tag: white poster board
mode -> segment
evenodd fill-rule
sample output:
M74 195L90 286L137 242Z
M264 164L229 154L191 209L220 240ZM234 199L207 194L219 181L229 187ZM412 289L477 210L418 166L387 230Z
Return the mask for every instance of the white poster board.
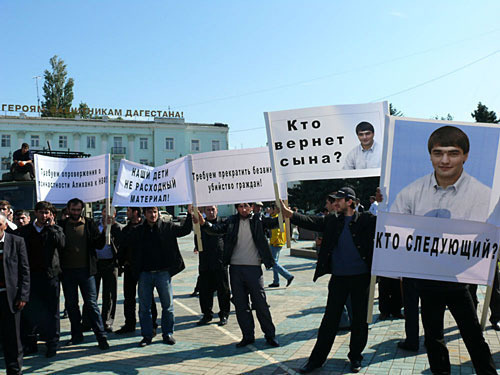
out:
M379 212L377 218L377 229L375 240L372 274L381 276L394 277L403 277L486 285L492 285L499 247L499 233L495 225L476 222L383 212Z
M36 183L37 201L45 200L55 204L65 204L71 199L78 198L85 202L94 202L108 198L109 174L110 176L109 165L110 155L106 154L88 158L58 158L35 154L34 158Z
M192 191L189 179L189 172L188 157L182 157L162 166L156 167L148 166L123 159L121 160L120 167L113 197L113 206L138 207L171 206L188 204L192 203Z
M227 150L195 154L191 155L192 165L192 179L195 191L195 202L197 206L204 206L222 204L230 204L243 202L270 201L275 201L272 173L268 149L265 147L260 148ZM287 199L286 185L281 187L280 194L282 198Z
M276 169L277 181L281 182L307 180L379 176L382 154L384 123L384 117L389 111L387 102L365 104L328 106L270 112L264 112L267 128L269 149ZM356 133L356 128L372 129L371 135L367 134L371 138L363 140ZM363 141L367 149L362 146ZM371 147L366 145L371 142Z

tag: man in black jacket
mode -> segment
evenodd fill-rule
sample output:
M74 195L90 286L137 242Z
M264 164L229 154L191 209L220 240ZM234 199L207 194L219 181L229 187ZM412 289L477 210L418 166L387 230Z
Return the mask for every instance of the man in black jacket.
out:
M97 271L97 259L96 250L105 247L105 232L100 233L96 224L90 219L82 216L84 202L77 198L69 200L67 205L69 213L69 218L60 223L66 237L66 241L64 249L61 253L62 283L66 307L71 325L71 338L66 345L72 345L82 343L84 339L82 331L80 310L78 304L78 289L80 289L84 302L87 306L91 325L97 339L99 348L104 351L109 348L107 337L97 303L96 285L94 276Z
M370 275L376 220L374 216L368 213L361 214L355 211L355 202L356 196L354 190L349 187L343 187L331 198L335 199L336 210L339 216L331 214L323 217L317 216L308 216L295 213L283 204L283 216L291 218L291 223L300 227L315 231L323 232L323 239L318 256L318 260L313 281L325 274L332 274L329 285L329 291L326 309L318 333L317 341L306 365L300 369L300 373L309 373L322 366L326 360L335 339L344 305L348 296L351 295L352 314L349 358L351 362L351 370L358 373L361 368L362 352L367 343L368 331L367 316Z
M22 365L23 353L20 335L20 321L21 311L28 301L30 286L28 257L23 239L12 234L6 233L7 223L7 219L4 215L0 213L0 335L2 339L2 343L7 374L22 374Z
M189 204L187 217L183 224L176 224L170 221L166 222L160 219L157 206L144 208L145 222L134 229L129 236L133 249L133 261L134 273L138 279L139 313L141 328L142 340L138 345L142 347L151 344L153 335L153 324L151 314L151 304L153 296L153 288L157 289L162 307L162 330L163 342L173 346L176 342L173 336L174 328L174 317L173 294L171 282L171 278L184 269L185 265L178 246L177 238L188 235L192 231L191 208Z
M60 313L59 309L60 299L60 291L59 276L61 272L59 254L65 247L65 238L62 228L55 224L55 216L51 213L55 210L51 202L41 201L34 206L35 219L32 223L20 228L19 235L25 239L30 268L30 300L23 312L23 333L24 355L37 352L37 333L46 341L47 349L46 358L55 357L60 335Z
M199 297L200 307L203 314L202 319L196 324L201 325L209 324L213 317L213 295L216 290L220 311L218 315L220 320L219 325L223 326L227 324L230 308L230 295L227 265L224 265L223 261L224 243L222 235L214 236L208 235L203 231L202 238L203 251L199 252ZM221 219L217 217L217 206L208 206L204 208L207 221L213 224L221 223ZM197 239L195 235L195 248L197 248Z
M275 337L275 328L266 299L261 265L263 262L267 270L275 264L264 230L279 227L277 218L264 217L261 213L253 214L249 203L235 204L238 214L230 216L225 222L213 224L207 221L199 213L199 219L204 231L211 235L225 234L224 241L224 265L230 264L230 279L237 319L243 335L242 340L235 346L243 347L254 342L254 321L249 302L250 296L267 343L274 347L280 346Z

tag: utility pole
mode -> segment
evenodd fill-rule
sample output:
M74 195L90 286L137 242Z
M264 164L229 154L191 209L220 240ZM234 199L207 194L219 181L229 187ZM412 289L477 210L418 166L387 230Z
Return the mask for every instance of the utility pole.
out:
M40 116L40 110L39 112L40 105L39 90L38 81L41 76L33 76L35 77L31 77L36 80L37 99L37 109Z

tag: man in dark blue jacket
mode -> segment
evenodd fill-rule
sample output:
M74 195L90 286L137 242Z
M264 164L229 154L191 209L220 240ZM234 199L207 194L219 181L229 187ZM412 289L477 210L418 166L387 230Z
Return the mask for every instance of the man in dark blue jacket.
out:
M326 309L318 333L317 341L306 365L300 369L300 373L309 373L322 366L326 360L335 339L344 305L349 295L351 296L352 314L349 358L351 362L351 370L358 373L361 369L362 352L367 343L368 331L367 316L370 275L376 220L374 216L368 213L359 213L355 211L355 202L356 196L354 190L349 187L343 187L331 198L335 199L336 210L339 216L331 214L322 217L318 216L308 216L295 213L287 207L283 206L283 216L291 218L291 224L311 230L323 232L323 238L313 281L324 274L332 274L329 285L329 291Z

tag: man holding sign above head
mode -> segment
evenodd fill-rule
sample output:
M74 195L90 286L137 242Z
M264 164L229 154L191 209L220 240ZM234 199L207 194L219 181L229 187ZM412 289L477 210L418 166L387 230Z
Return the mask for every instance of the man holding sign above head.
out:
M369 122L363 121L356 126L356 134L360 142L360 145L358 145L349 152L346 157L343 169L356 169L379 168L381 164L382 146L380 145L374 140L375 132L373 125Z
M139 317L143 339L139 344L140 348L151 344L153 336L153 324L151 312L151 307L154 287L158 292L162 308L161 324L163 340L165 344L173 345L177 342L173 336L174 328L174 317L173 294L171 278L186 268L176 239L187 235L192 231L191 205L188 205L188 214L185 221L181 224L163 221L159 217L158 207L148 207L144 208L145 221L133 229L128 237L133 249L133 261L132 266L138 282L139 310Z
M300 369L300 373L309 373L322 366L326 360L335 340L344 306L349 295L351 299L352 311L350 349L348 356L351 362L351 370L358 373L361 369L362 352L366 345L368 336L368 328L367 319L371 264L373 252L376 218L368 213L359 213L355 211L355 191L349 187L343 187L334 195L329 197L334 199L335 210L339 215L330 214L326 216L303 215L294 212L287 207L283 205L283 215L291 219L291 223L300 227L315 231L323 232L323 239L319 253L315 274L313 280L328 273L332 274L329 284L329 291L326 309L319 329L316 343L306 365Z
M249 295L268 344L277 348L279 344L275 337L275 328L266 298L261 264L264 263L267 270L273 266L274 260L263 230L279 227L278 218L267 218L260 214L253 214L250 203L235 204L238 213L229 217L225 222L213 224L206 220L199 213L199 220L203 231L211 235L225 234L224 243L224 265L230 265L230 282L238 323L243 335L242 341L235 345L239 348L254 343L255 339L254 332L255 325L249 301Z
M468 136L460 129L454 126L447 125L436 129L428 139L428 149L434 172L418 179L401 190L389 211L406 214L486 222L487 220L491 189L467 173L463 167L468 158L470 145ZM483 336L472 299L466 284L431 280L417 280L417 286L421 300L421 312L425 335L425 344L431 369L434 374L450 374L449 354L445 344L443 326L445 309L448 307L457 324L477 374L497 374L489 347Z

